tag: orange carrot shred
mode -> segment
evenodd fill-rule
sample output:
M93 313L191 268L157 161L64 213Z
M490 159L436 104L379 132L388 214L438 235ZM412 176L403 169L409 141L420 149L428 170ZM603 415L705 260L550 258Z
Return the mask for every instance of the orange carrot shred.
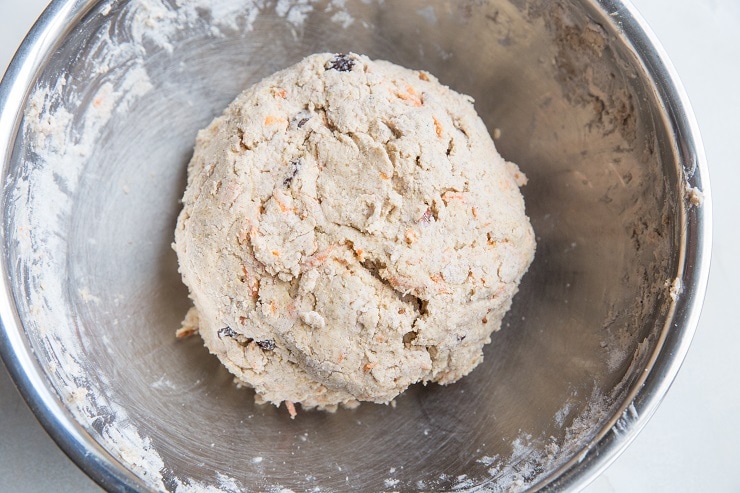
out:
M423 103L412 86L407 86L406 92L397 92L397 97L412 104L413 106L418 107L422 106Z
M295 419L296 415L297 417L297 412L294 403L290 401L286 400L285 403L287 409L290 415L291 419Z
M285 122L286 120L282 118L271 115L269 115L265 117L264 124L268 126L271 125L280 124Z
M433 117L434 124L437 136L442 138L443 129L441 124L437 118Z

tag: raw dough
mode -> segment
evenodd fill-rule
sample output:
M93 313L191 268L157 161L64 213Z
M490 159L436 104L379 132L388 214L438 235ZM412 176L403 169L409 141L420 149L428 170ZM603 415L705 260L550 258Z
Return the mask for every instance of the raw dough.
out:
M238 379L255 389L259 398L279 405L283 400L294 415L294 403L330 410L364 401L387 403L415 382L452 383L468 373L482 361L482 348L501 321L535 252L534 238L519 189L526 179L516 166L500 157L470 98L441 85L432 75L354 54L317 54L267 78L240 94L224 113L199 133L174 239L181 273L195 306L184 323L183 332L198 331L208 347Z

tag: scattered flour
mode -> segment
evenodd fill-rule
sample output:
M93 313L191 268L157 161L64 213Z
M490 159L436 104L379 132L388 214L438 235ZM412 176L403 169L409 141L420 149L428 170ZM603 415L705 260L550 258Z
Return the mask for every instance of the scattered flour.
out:
M690 204L696 207L701 206L704 202L704 193L697 187L693 187L689 186L687 189L687 193Z
M676 277L672 282L669 280L666 281L666 286L669 287L669 295L671 299L675 302L683 291L683 283L680 277Z
M389 478L384 480L384 485L385 483L386 488L393 488L397 486L400 482L400 480L391 478Z
M77 63L80 71L99 81L92 95L87 79L80 83L65 75L33 88L26 107L22 133L27 146L25 169L9 184L13 190L9 206L15 231L13 250L24 252L23 267L17 270L25 285L27 329L37 344L37 349L63 402L82 425L98 432L100 445L155 490L164 490L166 482L178 491L242 491L242 487L230 477L219 473L217 486L198 485L189 479L168 478L163 461L146 436L142 436L125 411L107 398L108 383L100 372L89 372L85 365L84 344L77 330L70 330L70 321L75 320L72 301L61 278L53 273L65 272L68 246L63 234L72 211L72 202L88 160L110 118L129 111L135 102L152 90L153 86L145 67L145 58L154 51L173 52L176 41L185 29L205 29L212 37L220 37L230 30L250 30L259 13L273 4L269 1L183 0L174 3L156 0L133 0L113 16L110 2L100 6L96 12L102 27L84 49L84 54ZM315 2L304 0L280 0L277 9L284 12L295 25L302 23ZM334 2L336 23L347 28L354 21L342 8L344 2ZM84 288L75 294L84 302L99 302L99 298ZM171 384L164 376L150 385L155 388L168 388ZM204 21L203 12L209 13L209 22Z

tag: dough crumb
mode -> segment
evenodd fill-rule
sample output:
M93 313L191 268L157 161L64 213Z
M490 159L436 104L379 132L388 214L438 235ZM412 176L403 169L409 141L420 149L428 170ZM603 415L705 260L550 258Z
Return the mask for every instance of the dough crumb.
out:
M365 401L395 405L395 398L413 383L454 383L483 361L482 349L501 322L535 253L535 240L519 188L527 182L523 171L500 156L471 99L440 84L434 76L356 54L315 54L245 90L197 137L173 244L193 305L176 337L199 334L210 351L234 374L238 383L254 388L256 402L284 403L292 419L297 415L296 406L334 411L339 407L352 408Z
M690 204L696 207L703 205L704 199L704 195L702 191L697 187L693 187L689 186L688 189L688 196Z
M188 310L180 328L176 332L176 338L181 339L186 338L198 333L199 322L198 311L193 307Z
M325 328L326 324L325 319L318 313L314 311L307 312L302 312L300 316L302 321L308 325L316 329L321 329Z

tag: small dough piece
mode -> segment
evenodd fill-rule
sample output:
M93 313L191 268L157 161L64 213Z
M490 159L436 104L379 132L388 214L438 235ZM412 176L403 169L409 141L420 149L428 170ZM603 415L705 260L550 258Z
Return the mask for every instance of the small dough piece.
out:
M510 306L520 280L534 258L535 242L519 187L526 179L516 166L500 157L470 98L444 87L430 74L353 54L316 54L248 88L198 136L173 244L197 314L189 315L209 350L241 381L254 388L260 401L299 403L305 408L335 409L340 404L352 406L361 400L387 404L414 382L452 383L465 375L483 360L482 349Z

